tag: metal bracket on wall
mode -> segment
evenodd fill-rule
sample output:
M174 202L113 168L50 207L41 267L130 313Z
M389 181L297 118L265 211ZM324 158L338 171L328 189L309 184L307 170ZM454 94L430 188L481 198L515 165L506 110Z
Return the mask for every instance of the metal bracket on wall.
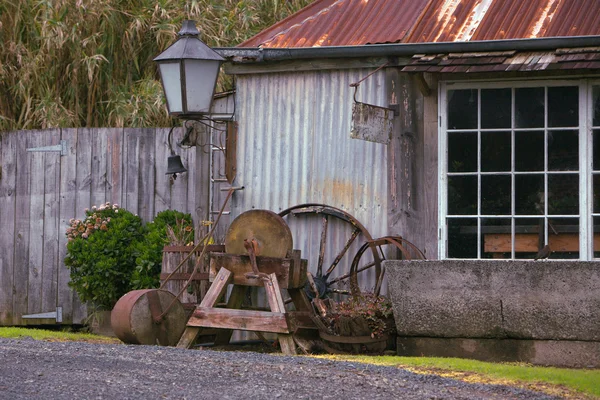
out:
M52 312L40 313L34 314L24 315L20 318L25 319L55 319L56 323L61 323L63 322L63 318L62 307L58 307L57 306L56 311Z
M27 152L60 152L60 155L63 156L68 154L67 144L67 140L60 140L59 144L50 146L46 146L33 148L26 148Z

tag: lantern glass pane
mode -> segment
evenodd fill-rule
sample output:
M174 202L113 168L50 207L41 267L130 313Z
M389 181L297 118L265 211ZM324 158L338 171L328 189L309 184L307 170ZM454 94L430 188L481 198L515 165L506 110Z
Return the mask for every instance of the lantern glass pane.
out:
M179 63L159 63L159 67L165 93L167 99L167 103L170 113L181 113L183 110L182 104L181 81Z
M184 60L184 64L186 80L186 92L187 108L186 113L194 112L209 113L215 86L220 65L220 61L206 60Z

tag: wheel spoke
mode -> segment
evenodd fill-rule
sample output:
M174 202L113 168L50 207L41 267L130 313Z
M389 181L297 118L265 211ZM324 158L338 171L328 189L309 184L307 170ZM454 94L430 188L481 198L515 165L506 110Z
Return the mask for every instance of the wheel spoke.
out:
M351 273L348 273L341 276L335 278L329 281L328 282L329 285L335 283L336 283L345 279L348 279L351 275ZM376 263L374 262L370 262L372 263L369 263L364 266L357 269L357 274L372 267L376 265Z
M323 264L326 244L327 234L328 223L328 219L327 215L323 215L322 224L321 240L320 243L318 263L317 272L317 277L323 277L322 270Z
M329 289L330 292L340 294L349 295L351 294L349 290L335 289Z
M342 250L336 257L332 264L328 269L325 274L325 276L326 280L336 267L358 235L360 234L360 229L356 228L353 232L351 236Z

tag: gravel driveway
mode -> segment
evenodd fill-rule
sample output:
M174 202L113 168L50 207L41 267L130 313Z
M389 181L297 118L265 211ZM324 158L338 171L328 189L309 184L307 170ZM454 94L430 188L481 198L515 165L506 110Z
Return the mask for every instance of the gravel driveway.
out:
M441 377L415 374L401 369L343 362L336 362L304 357L292 357L246 352L218 352L207 350L189 350L150 346L137 346L94 344L76 342L56 343L23 339L19 340L0 339L0 399L7 399L251 399L526 399L551 399L555 397L504 386L468 384Z

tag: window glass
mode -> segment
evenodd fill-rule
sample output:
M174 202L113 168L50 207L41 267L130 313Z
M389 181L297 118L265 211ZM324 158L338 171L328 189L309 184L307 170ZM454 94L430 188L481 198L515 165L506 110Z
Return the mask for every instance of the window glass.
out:
M450 132L448 135L448 172L472 172L477 171L477 132Z
M593 131L593 170L600 170L600 129L596 129L594 130Z
M488 215L510 215L511 211L511 175L485 175L481 177L481 214Z
M579 218L549 218L547 224L547 229L548 241L551 251L550 255L547 257L550 259L575 259L579 258Z
M473 218L447 218L448 240L448 258L477 258L477 219Z
M548 177L548 214L555 215L579 215L579 184L578 175L572 174L550 174Z
M600 126L600 86L593 86L592 91L592 106L593 122L593 126Z
M542 87L538 87L536 88L519 88L515 89L515 120L517 128L544 128L545 105L544 88Z
M481 223L482 242L481 258L492 258L496 259L511 258L512 243L511 236L511 218L482 218Z
M484 172L505 172L511 170L511 132L500 132L495 131L491 132L481 132L481 170Z
M520 259L533 259L540 250L545 246L544 225L544 218L515 218L515 258Z
M477 214L477 176L450 176L448 179L448 213L451 215L458 215Z
M579 168L579 136L577 130L557 130L553 131L548 131L547 137L548 143L548 169L554 171L577 171Z
M502 89L481 89L481 127L485 129L504 128L511 128L512 92L510 88L506 88Z
M544 131L515 131L515 170L524 172L533 171L544 171Z
M593 218L593 233L594 237L593 240L593 244L594 258L600 258L600 217L596 216L594 217Z
M548 87L548 127L575 127L579 125L579 88L576 86L568 86L564 87Z
M600 213L600 174L593 174L593 212L596 213Z
M532 175L526 174L528 175L515 175L515 213L521 215L544 215L544 210L545 199L544 192L544 175L540 174Z
M467 90L452 90L448 91L448 129L477 129L478 97L478 93L477 89L469 89Z

